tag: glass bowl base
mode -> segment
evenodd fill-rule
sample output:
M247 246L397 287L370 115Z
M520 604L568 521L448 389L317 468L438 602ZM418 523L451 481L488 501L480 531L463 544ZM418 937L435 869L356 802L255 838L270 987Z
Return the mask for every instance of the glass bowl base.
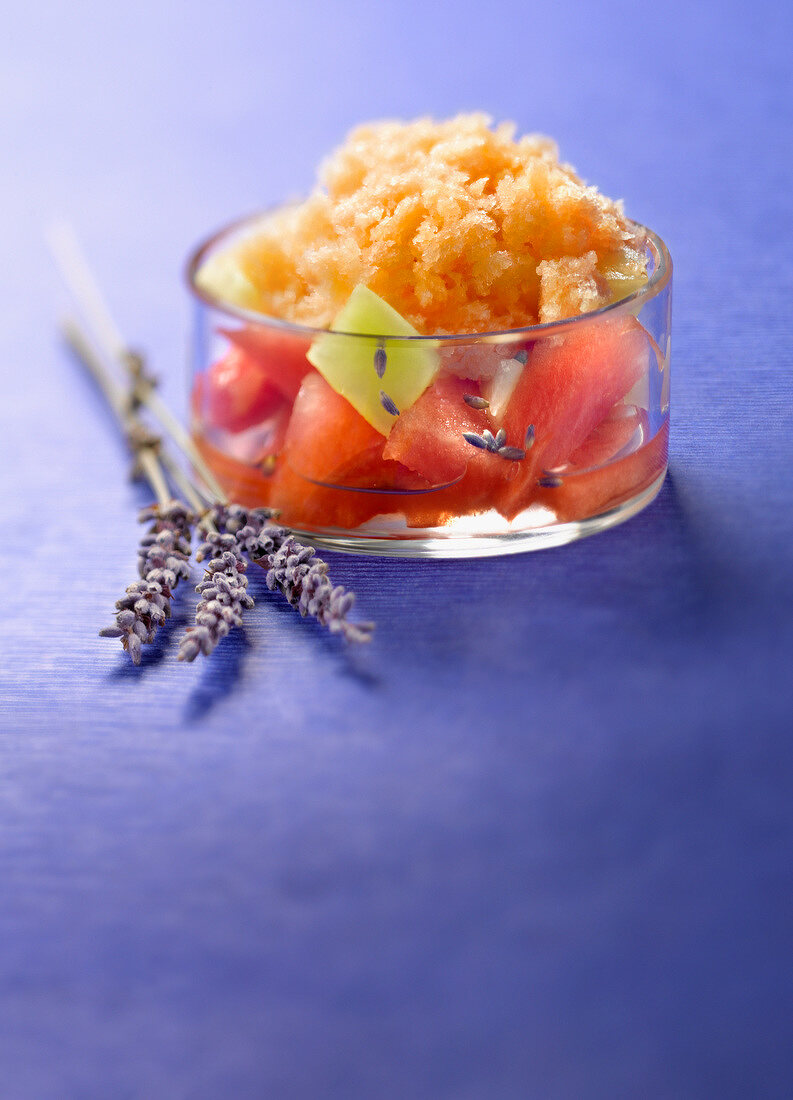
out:
M452 559L474 558L519 553L561 546L615 526L628 520L650 504L660 491L666 475L666 466L658 477L646 488L636 495L614 507L587 519L564 522L547 522L552 513L545 509L545 520L539 512L535 517L536 524L516 530L488 530L487 516L465 517L455 525L444 528L416 529L410 537L404 537L405 526L391 534L367 535L364 527L358 533L347 531L293 529L299 540L315 547L343 553L421 559L441 558Z

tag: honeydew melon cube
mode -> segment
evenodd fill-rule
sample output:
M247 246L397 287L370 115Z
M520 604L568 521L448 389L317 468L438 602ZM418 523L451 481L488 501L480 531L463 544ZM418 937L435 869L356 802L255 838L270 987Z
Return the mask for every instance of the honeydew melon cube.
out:
M334 389L348 401L378 432L387 437L398 417L384 407L382 394L386 395L400 412L410 407L431 383L440 368L438 350L426 341L400 344L391 342L388 338L418 336L417 330L384 300L362 284L355 287L346 303L334 319L330 331L317 337L307 353L308 360ZM381 346L386 351L385 370L381 379L375 367L375 355ZM373 339L360 339L359 335L347 337L339 333L359 334Z
M255 309L257 305L257 296L255 287L242 270L235 254L230 250L212 253L199 269L196 280L198 286L220 300L245 309Z

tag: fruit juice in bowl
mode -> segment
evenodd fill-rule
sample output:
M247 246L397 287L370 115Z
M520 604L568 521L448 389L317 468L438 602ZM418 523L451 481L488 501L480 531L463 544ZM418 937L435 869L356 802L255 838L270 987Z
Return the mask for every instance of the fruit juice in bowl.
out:
M238 223L202 244L189 262L188 277L195 301L192 426L197 444L229 496L245 504L277 508L282 522L319 544L343 550L412 556L473 556L559 545L627 519L654 498L665 476L668 440L671 260L661 239L622 216L621 208L582 184L545 139L512 140L511 131L476 115L441 123L379 124L356 131L325 168L322 186L305 202Z

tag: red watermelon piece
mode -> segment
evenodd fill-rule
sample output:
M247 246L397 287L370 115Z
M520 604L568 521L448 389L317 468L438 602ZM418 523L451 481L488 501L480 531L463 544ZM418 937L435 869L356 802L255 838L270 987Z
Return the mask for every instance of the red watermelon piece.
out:
M260 368L259 361L237 347L233 347L196 379L193 392L193 409L200 421L207 426L231 432L241 432L268 419L280 411L285 404L285 399L280 389L273 384L267 372Z
M458 482L456 497L461 512L477 510L483 499L493 495L512 474L512 463L486 450L478 448L466 440L464 432L481 436L485 429L495 431L490 414L485 410L472 409L465 401L465 396L480 396L478 383L451 375L440 375L409 409L403 411L392 429L384 449L384 456L398 461L437 487Z
M418 473L435 486L448 485L430 494L403 501L403 511L410 527L429 527L442 525L455 516L480 512L495 506L506 485L516 474L515 463L474 446L464 438L465 431L481 436L485 429L496 432L488 411L471 408L464 400L465 395L480 397L479 383L442 373L410 408L403 411L391 431L383 453Z
M383 460L384 437L364 419L350 403L328 384L320 374L313 372L304 379L294 405L283 449L283 458L295 472L308 479L327 484L367 488L395 488L406 473L398 463ZM407 477L412 486L425 484L408 472Z
M429 487L425 481L399 463L383 458L384 438L340 395L315 371L303 380L296 399L278 467L273 480L272 503L281 510L283 522L298 526L356 527L375 514L400 511L400 492L422 491Z
M637 450L623 458L600 467L578 472L573 468L561 477L562 485L551 488L537 488L533 499L554 510L559 521L582 520L599 514L617 506L650 486L663 473L668 457L668 422L655 435Z
M465 440L463 433L467 431L481 434L482 430L490 427L490 419L485 411L472 409L464 400L464 394L479 394L476 383L451 375L440 375L410 407L403 411L393 426L385 446L384 455L398 461L418 473L432 484L447 484L460 478L471 465L492 467L493 456L478 450Z
M232 346L241 350L257 362L261 370L275 387L290 401L294 400L304 377L313 369L306 357L311 344L310 337L272 326L260 325L251 325L236 329L224 329L218 330L231 341Z
M542 471L563 465L648 370L650 346L645 330L634 317L606 317L573 327L568 333L539 341L534 346L509 402L503 423L509 445L522 447L528 425L534 425L535 441L501 502L503 512L510 518L529 504Z
M236 460L223 451L214 446L203 435L195 434L194 440L202 456L214 473L229 499L248 507L264 507L269 505L272 489L272 479L268 474L267 466L256 466Z
M572 453L568 461L562 469L586 470L602 466L611 461L624 449L630 445L635 449L649 436L647 414L645 410L632 405L617 405L610 413L590 434L581 446Z

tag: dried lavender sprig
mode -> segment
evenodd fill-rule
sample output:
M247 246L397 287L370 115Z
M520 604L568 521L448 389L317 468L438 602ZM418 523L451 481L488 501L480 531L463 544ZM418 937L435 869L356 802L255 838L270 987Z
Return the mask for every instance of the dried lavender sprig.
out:
M267 570L266 582L269 589L281 591L291 605L299 610L302 616L311 615L333 633L340 633L349 642L365 642L370 641L375 625L369 622L358 623L350 622L348 616L355 602L355 594L333 584L328 575L329 565L316 555L314 548L300 544L289 530L272 522L273 513L266 509L248 509L233 504L214 508L214 518L219 528L236 538L237 549Z
M167 450L162 449L159 455L160 460L165 471L183 498L199 518L199 525L209 530L213 529L212 519L207 505L214 499L206 492L199 492Z
M243 611L254 607L254 599L247 593L246 563L239 550L236 537L232 534L210 532L196 553L197 561L209 558L204 579L196 586L201 598L196 608L195 622L181 642L178 656L179 660L191 662L201 653L208 656L233 627L243 625Z
M247 566L242 552L254 551L260 555L266 554L276 543L263 532L274 514L268 509L247 510L237 505L218 504L209 511L214 530L208 533L196 553L196 559L210 558L204 578L196 588L202 597L196 609L195 626L189 629L180 646L179 660L192 661L201 653L208 656L233 626L242 626L243 611L251 609L255 602L246 590L248 582L244 574ZM277 537L285 529L273 528Z
M157 630L171 614L171 601L178 582L189 575L189 567L191 527L195 517L182 502L173 501L165 505L155 504L140 513L140 522L151 522L150 530L142 537L138 552L138 571L141 579L127 587L125 595L115 603L117 611L115 624L100 631L100 636L118 638L136 665L140 664L142 644L153 642Z
M206 511L198 494L182 471L166 452L161 451L160 441L134 413L138 404L136 392L125 393L111 377L75 322L68 322L64 329L68 339L97 380L122 427L135 459L134 472L146 475L158 502L142 513L139 519L152 521L152 528L141 540L138 555L138 569L141 579L128 587L125 596L116 603L116 624L99 632L102 637L118 637L136 665L140 663L142 644L153 642L157 630L170 615L173 593L179 580L189 575L191 527L198 521L205 529L215 530L210 516L198 514ZM185 495L192 509L180 501L172 500L163 467Z
M130 398L130 394L113 379L80 326L72 318L67 318L62 325L63 334L68 344L91 374L116 418L133 456L132 477L143 475L148 482L157 502L164 507L172 500L163 466L173 475L173 465L162 449L161 441L134 412L134 403Z
M109 311L72 226L61 220L51 226L47 235L50 250L57 264L65 283L80 306L101 346L114 358L124 353L125 343Z
M333 633L340 633L348 642L369 642L374 628L374 623L352 623L347 617L355 601L355 594L345 590L344 586L334 586L328 576L328 564L316 557L313 547L302 545L293 535L286 535L278 549L268 556L270 566L265 580L269 589L279 589L293 608L297 608L302 616L311 615Z
M115 624L100 631L100 636L119 638L135 665L140 664L142 644L153 642L157 630L170 615L173 593L179 580L189 575L191 529L196 519L194 512L182 502L171 498L163 468L160 441L134 413L124 391L109 374L78 325L72 321L64 323L64 335L97 382L116 417L134 457L133 474L144 474L155 496L157 502L140 513L139 521L150 523L150 528L140 541L138 552L138 571L140 579L127 587L125 594L116 604Z

